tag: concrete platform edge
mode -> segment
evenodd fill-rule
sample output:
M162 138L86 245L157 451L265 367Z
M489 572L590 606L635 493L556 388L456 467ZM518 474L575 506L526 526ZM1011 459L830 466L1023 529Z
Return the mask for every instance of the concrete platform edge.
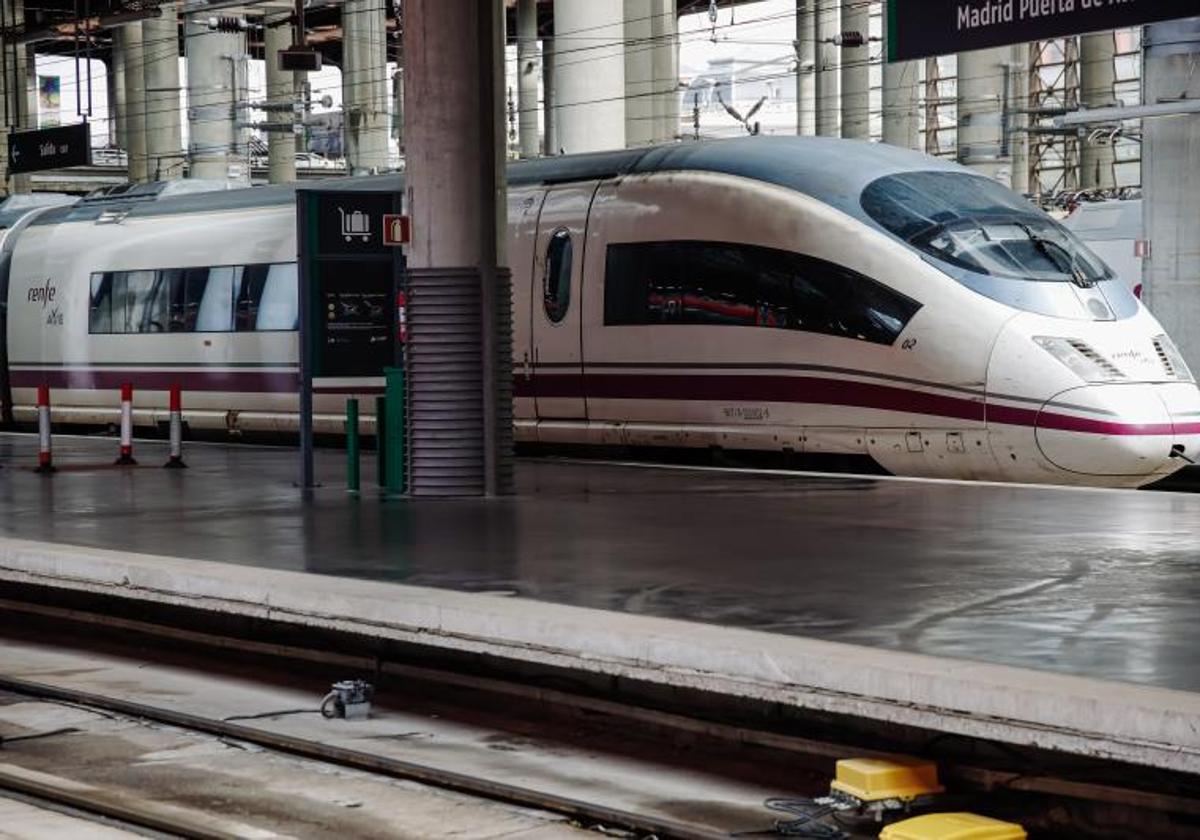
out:
M1200 694L736 629L540 602L212 562L0 538L0 580L103 594L382 637L410 643L584 670L676 687L701 690L981 738L1193 773L1200 772Z

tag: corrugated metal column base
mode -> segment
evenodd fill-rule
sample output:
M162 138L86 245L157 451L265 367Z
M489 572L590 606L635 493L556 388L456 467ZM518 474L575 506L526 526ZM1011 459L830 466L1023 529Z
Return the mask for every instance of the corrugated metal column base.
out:
M513 387L512 359L513 353L513 312L511 271L507 268L497 268L495 274L496 312L494 361L495 366L496 422L495 438L496 456L496 493L509 494L515 492L514 468Z
M507 270L497 271L497 310L495 366L497 406L495 435L485 435L483 338L481 272L477 267L408 269L408 322L407 367L409 387L409 493L414 496L456 496L483 495L486 490L485 440L492 439L496 448L497 485L501 492L512 491L511 340L511 276Z

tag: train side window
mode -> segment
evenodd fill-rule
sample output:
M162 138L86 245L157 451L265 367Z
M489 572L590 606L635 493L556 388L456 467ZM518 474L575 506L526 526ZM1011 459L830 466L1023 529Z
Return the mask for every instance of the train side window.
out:
M605 283L605 325L698 324L801 330L891 345L921 304L860 274L827 261L782 250L742 244L685 241L609 245L607 256Z
M269 266L265 265L251 265L244 268L239 279L236 299L235 330L239 332L255 330Z
M126 332L165 332L167 328L169 296L163 272L151 271L134 271L127 274L127 315Z
M128 307L127 298L127 272L112 272L111 276L111 288L110 295L111 317L109 333L120 334L128 332L127 323L127 311Z
M258 264L245 267L242 273L237 300L236 331L287 331L298 329L298 291L297 268L294 263L277 264Z
M565 317L570 305L571 280L573 248L569 232L565 229L560 229L553 232L547 247L546 267L543 282L544 311L551 322L558 323Z
M758 326L758 307L757 284L760 269L758 256L753 249L721 243L705 243L690 248L671 242L665 253L670 257L660 261L660 270L667 270L682 279L683 294L681 323L738 326Z
M291 263L206 267L95 273L90 277L89 332L95 334L144 333L171 332L290 331L298 329L298 286L296 265Z
M293 263L281 263L264 266L266 274L259 301L254 329L261 331L297 330L299 322L298 305L298 280L297 265Z
M199 304L194 330L198 332L225 332L232 331L235 293L241 272L239 267L227 266L208 269L204 291Z
M113 292L113 273L92 273L90 281L89 333L96 334L106 334L112 332L112 317L111 312Z

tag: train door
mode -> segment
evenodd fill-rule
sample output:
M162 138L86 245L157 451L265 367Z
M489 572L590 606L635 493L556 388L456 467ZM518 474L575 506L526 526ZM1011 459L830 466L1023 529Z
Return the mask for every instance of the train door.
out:
M518 424L536 422L536 415L533 385L531 321L533 311L529 293L536 284L530 278L537 276L537 261L535 255L537 241L537 224L545 191L540 187L536 189L515 188L508 191L508 257L512 272L513 288L513 330L514 418ZM541 306L540 298L536 303Z
M532 360L536 412L539 420L581 420L586 418L582 362L582 274L587 216L598 183L592 182L554 189L546 194L539 218L530 293L532 308L531 316Z

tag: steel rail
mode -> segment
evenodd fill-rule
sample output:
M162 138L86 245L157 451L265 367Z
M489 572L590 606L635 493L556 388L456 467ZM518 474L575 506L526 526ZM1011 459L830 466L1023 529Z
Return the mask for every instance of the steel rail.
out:
M711 840L728 837L727 833L675 821L635 813L573 798L338 746L271 732L244 725L82 691L0 676L0 690L37 699L69 703L249 743L271 750L374 774L412 781L480 798L551 812L588 823L601 824L654 835L660 838ZM218 836L211 833L185 836L207 838ZM91 810L82 804L72 804L83 810ZM0 789L7 781L0 775ZM178 829L159 829L177 833Z
M15 800L40 808L81 818L100 818L118 828L141 829L190 840L234 840L235 835L197 824L182 817L163 814L106 796L103 789L96 788L95 792L67 788L57 785L43 774L25 775L0 766L0 794L13 794Z

